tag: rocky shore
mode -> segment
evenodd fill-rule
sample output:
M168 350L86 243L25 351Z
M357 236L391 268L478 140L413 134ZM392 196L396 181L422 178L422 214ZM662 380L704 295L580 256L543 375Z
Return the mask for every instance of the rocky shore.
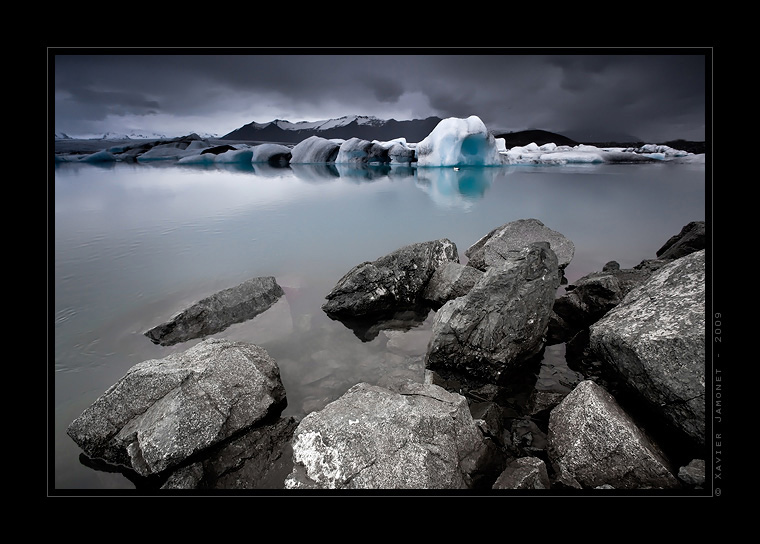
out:
M391 380L381 384L358 383L328 405L299 419L281 416L288 399L275 360L260 346L217 338L202 340L186 351L136 365L77 418L66 431L83 452L82 461L96 469L122 471L139 489L159 493L227 493L241 490L271 493L332 493L344 490L402 490L431 493L447 490L479 494L542 494L642 492L671 494L700 493L705 481L705 222L692 222L665 242L656 255L629 270L613 262L557 292L575 250L573 242L536 219L525 219L498 226L465 252L467 263L461 263L456 245L446 239L414 243L348 270L326 297L322 310L361 335L423 308L436 309L432 334L424 359L425 383ZM281 293L275 278L255 278L208 298L146 332L146 341L174 343L203 337L266 311ZM538 380L547 348L564 344L568 376L546 387Z

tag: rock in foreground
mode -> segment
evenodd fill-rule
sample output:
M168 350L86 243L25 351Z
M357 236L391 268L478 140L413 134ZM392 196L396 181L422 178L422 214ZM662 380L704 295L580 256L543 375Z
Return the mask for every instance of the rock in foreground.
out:
M459 261L456 244L444 238L439 240L410 244L372 262L365 262L356 266L340 279L334 288L327 296L322 308L326 313L338 316L368 316L415 308L423 302L423 295L426 285L437 268L444 263Z
M663 267L650 277L645 283L629 292L621 303L590 327L590 345L593 352L623 376L630 387L673 427L680 430L698 444L705 444L705 287L705 249L682 257Z
M286 403L286 396L277 364L263 348L250 344L213 339L208 339L181 353L175 353L163 359L145 361L134 366L67 427L67 433L87 455L130 468L142 476L157 474L180 463L193 455L282 410Z
M197 338L212 335L225 329L230 325L248 320L265 311L273 305L284 293L273 276L250 279L233 288L226 289L201 300L174 316L167 322L148 330L145 334L153 343L167 346Z
M587 380L580 383L550 414L548 440L549 444L548 453L560 483L570 488L589 489L604 486L610 486L616 489L677 488L679 484L669 467L668 463L656 445L651 442L608 392L592 381Z
M466 295L447 302L435 315L432 336L425 359L426 368L445 374L455 374L484 383L497 383L505 372L516 369L539 353L544 346L547 328L559 281L556 256L547 242L533 243L520 253L512 254L501 266L490 268Z
M524 247L534 242L549 242L552 251L556 254L560 271L565 269L573 258L575 250L574 244L562 234L547 227L540 221L536 219L522 219L507 223L494 229L466 250L465 254L469 259L467 264L480 270L485 271L490 267L499 265L512 256L519 254Z
M286 481L286 488L293 489L466 489L472 487L475 474L481 469L483 460L488 458L490 442L486 440L472 418L465 398L435 385L410 383L400 386L398 392L364 383L356 384L341 397L320 411L310 413L298 424L293 441L294 470Z

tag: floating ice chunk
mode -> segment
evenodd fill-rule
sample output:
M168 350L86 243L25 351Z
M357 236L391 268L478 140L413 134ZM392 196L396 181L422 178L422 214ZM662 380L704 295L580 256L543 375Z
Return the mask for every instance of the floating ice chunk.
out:
M492 166L504 164L493 136L488 133L485 125L479 117L473 115L465 119L453 118L443 119L427 137L417 144L416 149L417 162L418 166Z
M372 152L373 143L363 139L355 137L345 141L340 145L339 152L335 160L336 163L341 164L367 163Z
M216 162L221 163L232 163L239 164L241 163L246 164L251 163L253 155L253 150L249 148L243 148L241 149L229 150L223 153L216 155Z
M214 164L216 160L216 155L209 153L205 154L197 154L191 155L184 157L179 158L177 162L184 165L191 164L197 165L201 165Z
M102 150L88 155L81 159L82 162L111 162L116 160L115 156L110 152L106 150Z
M339 153L340 148L340 144L335 141L326 139L318 136L312 136L297 144L292 150L291 163L318 163L333 162Z
M265 143L253 146L253 153L252 162L256 163L283 162L289 162L292 152L291 148L284 145L271 143Z
M193 155L197 155L205 148L210 147L207 142L199 141L194 141L189 144L181 142L175 142L157 145L137 157L137 161L164 160L176 160Z

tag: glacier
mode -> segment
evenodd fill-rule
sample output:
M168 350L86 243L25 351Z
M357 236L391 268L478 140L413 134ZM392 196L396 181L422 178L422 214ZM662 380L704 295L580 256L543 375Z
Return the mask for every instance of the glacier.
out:
M522 165L552 165L649 162L684 162L704 164L706 154L695 154L661 145L647 144L639 148L605 148L581 144L573 147L549 143L539 146L534 143L507 149L503 138L494 138L479 117L473 115L466 118L449 118L441 120L429 135L417 143L409 143L403 137L383 142L352 138L345 140L312 136L292 146L270 143L252 144L240 143L221 146L195 134L176 139L116 145L90 153L72 150L55 153L55 162L100 162L173 160L184 165L235 164L269 163L282 166L304 164L346 164L354 167L375 164L415 166L419 168Z

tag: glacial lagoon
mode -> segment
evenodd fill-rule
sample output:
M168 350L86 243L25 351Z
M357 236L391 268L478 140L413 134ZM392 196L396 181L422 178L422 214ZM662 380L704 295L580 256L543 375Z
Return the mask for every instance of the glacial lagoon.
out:
M213 336L258 343L278 362L289 402L284 414L301 417L337 398L355 383L407 378L422 381L424 355L432 321L432 312L405 328L381 331L369 340L324 314L320 307L331 288L354 265L377 258L410 243L449 237L457 246L461 262L466 262L465 250L493 228L516 219L535 218L575 243L575 256L564 273L570 283L614 260L627 269L650 257L690 221L705 220L708 189L704 165L668 163L440 168L379 167L344 168L339 165L293 165L283 168L260 165L181 166L170 160L154 163L57 163L50 180L49 293L53 313L49 317L49 462L54 489L79 493L134 489L136 484L116 470L92 466L65 432L68 424L135 364L188 349L201 339L166 347L153 344L143 333L199 299L257 276L275 276L286 295L265 313ZM547 347L538 381L558 376L570 384L579 377L562 365L564 345Z

